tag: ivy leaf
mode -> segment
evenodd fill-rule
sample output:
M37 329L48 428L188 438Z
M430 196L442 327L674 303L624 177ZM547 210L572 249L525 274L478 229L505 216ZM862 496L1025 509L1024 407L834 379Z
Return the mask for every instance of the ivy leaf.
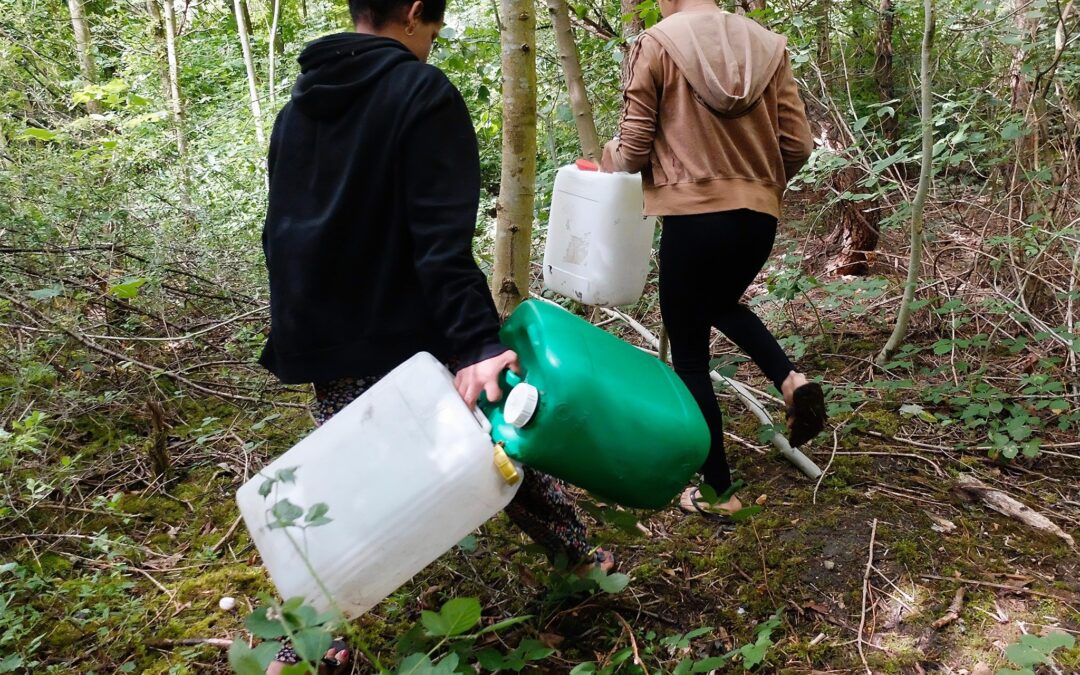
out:
M278 480L284 483L295 483L295 474L297 470L297 467L288 467L290 468L281 469L276 472L275 477Z
M261 497L265 497L269 496L273 488L275 481L274 479L266 479L259 487L258 493Z

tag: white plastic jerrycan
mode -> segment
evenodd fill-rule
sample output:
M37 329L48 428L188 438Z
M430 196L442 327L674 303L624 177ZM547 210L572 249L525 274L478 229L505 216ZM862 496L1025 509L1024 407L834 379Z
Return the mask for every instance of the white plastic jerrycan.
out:
M491 441L488 421L470 411L455 389L450 373L430 354L420 353L405 362L242 486L237 495L240 512L272 580L283 598L302 596L320 612L338 608L350 619L363 614L507 505L520 487L519 468ZM275 480L265 497L267 478L276 478L283 469L287 480ZM284 527L273 525L282 516L296 524ZM303 528L309 515L322 524ZM329 507L325 514L310 509L320 503Z
M656 218L643 216L643 194L640 174L603 173L593 169L592 163L580 161L558 169L553 192L543 268L545 286L554 291L588 305L615 306L635 303L641 296L647 277Z

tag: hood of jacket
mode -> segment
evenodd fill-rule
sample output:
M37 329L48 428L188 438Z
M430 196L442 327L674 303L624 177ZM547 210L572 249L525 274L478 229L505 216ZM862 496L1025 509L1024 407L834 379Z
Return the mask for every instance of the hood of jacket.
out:
M292 90L291 98L294 105L314 119L333 119L344 113L360 97L364 96L391 70L399 64L418 60L402 43L389 38L357 33L339 33L323 37L308 44L298 58L301 73Z
M748 18L715 9L680 11L648 30L649 34L661 43L701 101L718 114L725 116L740 116L754 107L784 59L787 38L770 31Z

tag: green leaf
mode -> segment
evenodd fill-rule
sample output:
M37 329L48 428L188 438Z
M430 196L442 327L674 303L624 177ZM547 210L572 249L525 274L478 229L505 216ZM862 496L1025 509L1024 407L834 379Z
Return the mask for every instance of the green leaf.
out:
M467 553L472 553L476 551L478 546L477 537L473 534L469 534L456 544L458 548Z
M134 278L111 287L110 292L117 297L121 299L133 299L137 297L140 289L148 280L145 278Z
M58 134L46 129L40 128L26 128L18 138L20 140L34 139L49 142L58 138Z
M15 672L22 668L24 661L22 657L16 654L8 654L0 663L0 673L4 673Z
M421 614L421 623L431 636L445 636L449 635L449 629L444 618L438 613L427 610L423 610Z
M456 636L466 632L479 623L481 616L481 606L478 599L470 597L453 599L444 604L440 611L440 615L444 622L446 632L437 634L443 636Z
M267 618L268 607L259 607L246 618L245 625L247 630L255 636L262 639L271 639L283 637L287 634L285 628L279 620Z
M477 633L477 635L482 635L488 633L498 632L505 629L525 622L534 617L531 615L525 615L523 616L514 617L496 623L484 628Z
M272 507L271 512L274 517L281 523L289 525L293 524L296 520L304 515L303 509L285 498L279 501Z
M691 672L694 673L705 673L719 669L726 665L728 658L724 656L718 656L704 659L695 663Z
M430 674L432 670L432 663L426 654L422 653L415 653L403 660L396 671L398 675L415 675Z
M493 649L489 648L483 650L476 654L478 663L486 670L491 671L499 670L507 667L507 660L504 655Z
M317 663L329 649L332 641L332 636L326 631L320 628L307 628L296 633L293 637L293 646L299 656L310 662Z
M593 662L585 662L576 666L570 671L570 675L591 675L597 672L597 665Z
M228 654L229 663L233 671L238 675L264 675L265 671L265 667L261 665L255 652L241 640L235 640L230 647ZM8 672L6 671L0 670L0 672Z
M588 578L596 582L600 589L609 594L617 594L624 590L630 581L630 577L621 573L607 574L597 567L589 571Z
M50 286L28 292L29 297L35 300L45 300L60 296L63 292L64 288L61 284L55 284Z
M295 483L295 474L297 470L297 467L290 467L288 468L278 470L275 475L276 480L286 483Z
M324 519L325 514L329 511L329 505L320 502L315 504L310 507L305 517L305 520L310 523L315 520Z
M1048 655L1027 645L1021 644L1014 644L1008 646L1005 651L1008 658L1017 665L1024 667L1031 667L1036 665L1045 663Z
M274 479L266 479L259 487L258 493L261 497L265 497L269 496L273 488L274 483L275 483Z

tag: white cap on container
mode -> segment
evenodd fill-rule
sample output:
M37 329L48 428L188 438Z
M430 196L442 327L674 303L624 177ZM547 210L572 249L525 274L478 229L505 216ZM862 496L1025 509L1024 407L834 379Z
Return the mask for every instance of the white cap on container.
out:
M508 395L503 408L503 414L506 421L518 428L524 427L532 418L537 408L539 400L539 392L535 386L525 383L520 383L512 388Z

